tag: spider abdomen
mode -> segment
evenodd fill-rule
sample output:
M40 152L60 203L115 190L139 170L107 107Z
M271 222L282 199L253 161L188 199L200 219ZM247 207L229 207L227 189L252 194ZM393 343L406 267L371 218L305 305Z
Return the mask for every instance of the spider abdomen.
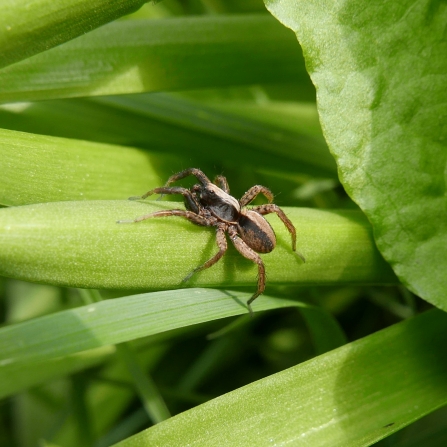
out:
M263 216L252 210L244 210L241 214L237 225L238 227L238 232L243 240L250 248L259 253L269 253L276 247L276 239L275 234L271 226Z

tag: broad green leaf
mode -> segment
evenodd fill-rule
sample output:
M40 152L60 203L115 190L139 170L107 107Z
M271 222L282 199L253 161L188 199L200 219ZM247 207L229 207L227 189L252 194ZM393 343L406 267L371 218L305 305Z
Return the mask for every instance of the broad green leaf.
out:
M368 446L385 437L447 403L447 359L444 348L447 343L447 315L437 310L431 311L322 355L302 364L253 383L180 414L119 443L115 447L176 446L182 445L207 446L249 446L284 445L322 447L332 446L339 447Z
M296 105L294 109L286 103L275 104L274 113L266 106L252 106L248 109L247 105L239 103L227 111L221 111L211 104L191 100L178 94L153 93L144 95L134 95L86 99L55 100L32 103L6 104L0 107L0 126L14 130L133 146L147 149L157 156L157 168L165 167L166 178L176 169L181 170L186 162L193 166L227 167L224 173L232 173L243 166L244 172L255 169L286 171L298 174L311 174L321 177L336 177L336 165L321 134L315 105ZM168 152L188 160L181 163L175 163L163 154ZM300 121L301 128L295 130L290 123L296 119ZM70 176L69 167L64 164L60 167L68 171L65 175ZM17 178L16 174L11 173L12 178ZM15 163L9 168L14 169Z
M309 83L302 59L302 54L292 34L269 15L217 16L156 20L132 20L113 23L52 49L0 70L0 102L69 97L103 95L261 83L277 83L300 79L305 83Z
M88 32L123 15L131 13L142 6L147 0L119 0L112 2L105 0L59 0L55 2L51 0L40 0L29 2L14 0L2 0L2 13L0 17L0 68L9 65L63 43Z
M170 157L162 156L154 157L143 151L137 149L63 138L59 138L0 129L0 172L0 205L19 205L33 203L69 200L115 199L135 195L136 191L142 192L159 185L160 179L154 167L158 164L153 158L168 161Z
M420 296L447 311L447 250L446 187L447 135L447 6L446 2L418 2L407 0L400 2L334 1L317 1L265 0L269 10L283 23L295 31L302 46L308 70L317 89L318 105L324 133L337 162L341 180L349 194L361 207L372 224L378 247L403 283Z
M193 269L214 255L216 248L214 229L196 226L185 219L174 217L152 219L137 223L117 224L117 220L130 220L157 210L183 207L176 202L138 201L110 201L57 202L0 209L0 275L36 282L85 288L145 288L168 289L180 287L181 281ZM307 260L305 264L291 251L291 237L277 216L267 216L277 235L277 248L263 257L266 267L268 284L326 284L359 283L396 284L396 278L375 248L369 224L359 211L332 212L303 208L283 208L297 228L297 247ZM222 261L191 278L187 285L213 286L240 285L256 287L256 267L231 247Z

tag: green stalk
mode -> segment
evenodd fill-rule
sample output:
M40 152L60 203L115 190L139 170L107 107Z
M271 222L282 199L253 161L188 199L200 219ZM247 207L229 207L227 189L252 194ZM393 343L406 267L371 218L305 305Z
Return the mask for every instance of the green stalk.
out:
M255 265L241 256L231 245L223 260L210 268L193 276L186 284L181 282L193 269L207 260L217 251L214 228L198 227L180 216L152 219L137 223L117 224L119 220L129 220L162 209L182 208L181 203L149 201L110 201L56 202L0 209L0 275L30 281L81 288L150 289L168 289L193 286L220 287L250 286L255 292L257 269ZM327 211L299 208L283 208L297 229L297 249L306 259L305 263L291 250L291 237L280 220L274 215L266 216L277 234L277 246L271 253L262 255L267 270L267 293L269 284L322 285L339 284L397 284L396 278L375 247L370 225L359 211Z

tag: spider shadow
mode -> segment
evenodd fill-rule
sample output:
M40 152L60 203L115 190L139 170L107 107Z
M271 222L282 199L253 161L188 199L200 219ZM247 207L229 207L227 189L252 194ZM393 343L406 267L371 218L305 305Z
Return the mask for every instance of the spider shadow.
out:
M253 294L256 289L258 274L257 265L239 253L227 237L228 248L223 257L214 265L200 272L195 273L186 283L192 286L197 283L196 278L201 274L210 269L210 273L214 267L220 263L223 263L223 273L224 279L222 285L233 285L239 272L245 273L252 270L253 272L253 279L237 285L249 288L252 284L253 290ZM216 242L215 237L210 237L202 251L202 255L200 261L196 266L192 266L191 270L204 263L218 252L218 248ZM288 253L293 255L297 266L302 266L305 262L297 253L292 250L290 241L285 238L277 238L278 245ZM269 253L260 256L265 260ZM265 273L267 277L268 272Z
M240 271L239 263L235 264L232 257L227 258L228 251L235 251L234 255L240 257L248 263L242 261L243 269L248 268L249 270L251 262L241 256L233 246L229 242L227 251L222 258L215 264L223 263L223 272L224 280L223 284L219 284L219 287L227 284L230 285L233 283L238 271ZM213 256L218 250L215 238L211 237L206 244L202 251L202 255L200 263L197 265L201 265ZM229 291L228 290L220 289L220 291L231 298L246 311L250 311L246 302L240 299ZM181 281L183 285L187 284L193 288L196 283L198 275L202 274L204 270L196 273L185 282ZM205 270L206 271L212 269L215 265ZM254 278L255 283L256 285L256 278Z
M228 248L224 255L217 263L206 269L195 273L191 277L185 284L193 286L197 283L197 278L202 274L209 271L212 274L214 267L222 263L224 282L218 285L228 285L234 282L239 266L232 262L233 258L237 255L233 251L237 253L236 250L228 240L227 237ZM203 264L215 255L218 251L218 247L216 241L215 230L210 233L210 237L201 251L201 257L197 265L191 265L191 271Z
M222 294L223 293L234 300L236 303L242 307L247 311L249 310L245 301L243 301L233 294L226 290L222 290Z

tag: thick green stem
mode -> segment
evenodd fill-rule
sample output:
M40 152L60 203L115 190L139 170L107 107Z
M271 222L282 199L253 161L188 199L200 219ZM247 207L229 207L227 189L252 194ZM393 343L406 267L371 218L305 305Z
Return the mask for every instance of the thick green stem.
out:
M161 209L178 208L184 206L174 202L84 201L80 202L58 202L0 209L0 275L30 281L81 288L152 289L169 289L181 287L181 281L188 273L211 257L217 250L214 229L195 225L179 217L158 218L130 224L117 224L117 220L128 220ZM262 256L267 271L267 294L269 284L322 285L343 284L395 284L397 281L389 266L384 262L374 244L371 227L360 211L325 211L301 208L283 208L297 229L297 249L306 259L305 263L292 251L290 236L281 221L274 215L267 216L277 234L277 245L273 252ZM222 260L210 268L194 275L185 286L227 287L250 286L255 292L257 267L241 256L231 245Z

